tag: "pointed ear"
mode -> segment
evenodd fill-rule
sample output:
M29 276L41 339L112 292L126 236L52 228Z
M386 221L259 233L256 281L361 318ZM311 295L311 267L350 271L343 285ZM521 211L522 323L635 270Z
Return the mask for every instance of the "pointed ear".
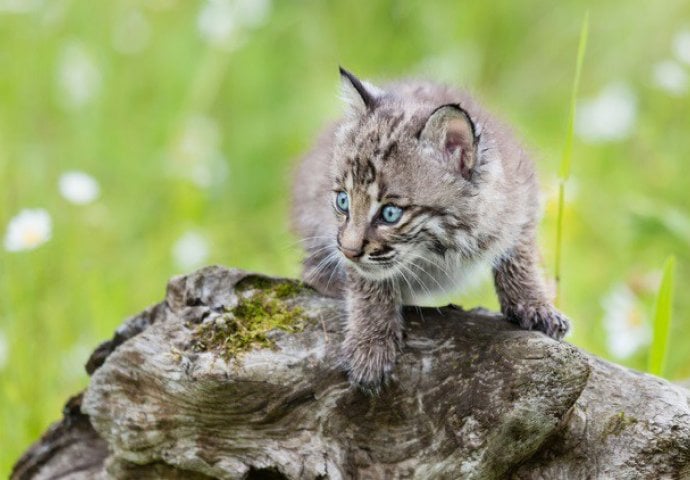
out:
M419 135L420 140L428 142L442 150L444 156L465 179L469 180L476 163L478 155L477 151L478 139L474 125L467 112L458 105L454 104L448 104L440 107L433 111Z
M339 67L342 83L342 97L347 102L354 111L361 114L374 109L378 102L378 98L382 95L382 91L367 82L361 81L351 73L343 68Z

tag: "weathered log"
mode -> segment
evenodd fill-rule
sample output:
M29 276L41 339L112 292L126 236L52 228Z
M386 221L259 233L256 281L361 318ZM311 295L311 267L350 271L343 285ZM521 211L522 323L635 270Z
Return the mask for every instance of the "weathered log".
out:
M110 341L100 346L86 365L93 378L81 401L74 399L64 418L23 456L11 478L272 478L313 479L368 478L567 479L690 478L690 391L655 377L619 367L538 333L521 331L495 314L449 306L441 309L406 308L406 342L397 364L397 378L378 396L368 396L351 388L337 365L344 304L289 280L274 279L211 266L193 274L172 279L164 301L127 321Z

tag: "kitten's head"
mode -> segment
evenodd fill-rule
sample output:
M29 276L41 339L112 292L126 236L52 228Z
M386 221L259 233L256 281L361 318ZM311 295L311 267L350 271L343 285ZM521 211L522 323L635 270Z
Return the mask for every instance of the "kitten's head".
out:
M375 279L390 278L419 264L420 258L442 257L450 250L471 256L471 229L478 215L473 200L478 191L479 137L470 115L457 103L443 103L443 98L435 99L433 94L414 90L401 94L399 89L387 92L361 81L341 68L345 97L350 105L349 115L338 131L334 154L333 188L331 200L338 223L337 244L344 257L363 275ZM467 241L463 241L463 231L467 236Z

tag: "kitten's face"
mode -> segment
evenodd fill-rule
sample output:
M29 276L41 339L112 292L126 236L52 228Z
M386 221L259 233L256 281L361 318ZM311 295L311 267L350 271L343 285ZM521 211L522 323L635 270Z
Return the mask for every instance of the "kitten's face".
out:
M422 259L443 257L447 251L456 249L458 233L468 228L473 220L466 203L473 185L463 176L459 162L472 160L466 157L473 146L463 139L452 137L452 144L446 144L446 136L454 133L447 123L459 117L451 115L451 119L439 119L433 107L404 104L400 99L390 99L344 124L339 133L335 150L333 191L330 199L338 224L337 245L344 258L364 276L379 280L407 274L415 278ZM436 125L426 128L432 120L442 122L442 128ZM442 139L439 147L433 133Z
M341 163L341 171L333 188L332 199L333 209L338 221L337 245L344 257L350 262L364 275L379 278L387 278L411 251L414 225L411 222L416 208L410 194L402 189L389 187L382 165L375 160L358 161L353 158Z

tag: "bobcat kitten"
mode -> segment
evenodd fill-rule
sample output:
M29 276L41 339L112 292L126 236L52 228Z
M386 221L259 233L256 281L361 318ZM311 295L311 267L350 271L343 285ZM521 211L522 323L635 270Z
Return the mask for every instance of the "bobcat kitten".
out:
M538 221L538 188L533 162L505 125L490 116L468 94L438 84L406 80L380 89L341 69L344 95L349 104L348 115L322 135L313 150L304 158L296 174L293 197L293 224L307 251L302 278L324 294L346 297L348 320L342 352L351 382L364 390L377 391L394 371L396 352L402 345L402 304L412 304L421 297L457 288L477 264L491 264L502 313L522 328L540 331L559 340L568 332L569 321L551 305L539 268L535 233Z

